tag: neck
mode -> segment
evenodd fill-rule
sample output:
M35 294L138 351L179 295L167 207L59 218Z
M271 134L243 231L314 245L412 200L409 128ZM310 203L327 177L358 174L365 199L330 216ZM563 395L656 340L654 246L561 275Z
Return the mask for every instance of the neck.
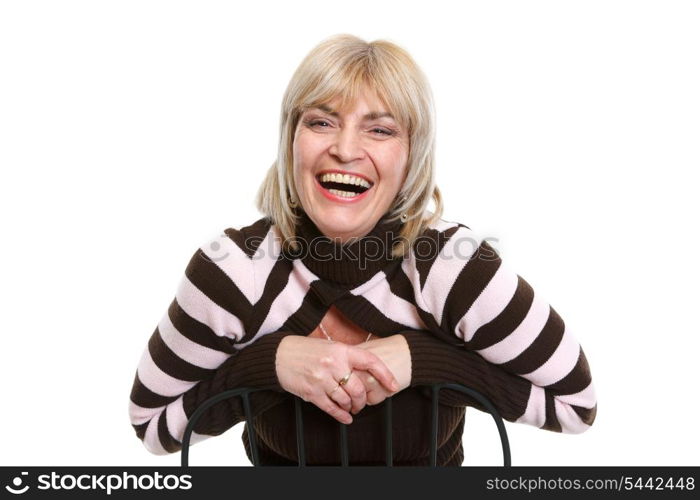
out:
M297 241L301 247L295 258L301 259L305 266L320 278L344 285L354 285L362 283L396 260L390 255L394 245L398 239L401 226L399 221L388 222L386 215L366 234L361 237L350 237L344 240L329 237L321 232L305 212L300 212L296 229Z

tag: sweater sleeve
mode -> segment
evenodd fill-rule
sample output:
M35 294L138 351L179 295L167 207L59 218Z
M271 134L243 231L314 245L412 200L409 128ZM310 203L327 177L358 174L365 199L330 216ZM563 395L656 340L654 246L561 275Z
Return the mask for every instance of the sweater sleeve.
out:
M406 338L410 351L412 370L411 387L426 386L437 383L457 383L476 390L489 399L504 420L511 422L535 425L546 430L562 431L554 425L555 417L552 413L555 403L555 395L550 389L541 389L544 400L541 408L544 413L534 420L528 419L527 410L531 392L541 390L524 378L510 373L490 363L474 352L447 343L426 331L408 331L400 333ZM456 391L443 389L440 393L440 404L456 407L470 406L483 411L488 411L478 401L467 395ZM594 422L596 407L591 410L578 409L580 417L588 426Z
M275 386L276 380L274 365L276 348L283 335L256 340L254 348L242 355L240 340L245 337L244 327L252 310L251 298L254 294L251 261L229 235L223 234L198 249L191 258L181 279L173 300L152 334L138 364L130 396L129 413L131 424L147 449L154 454L170 453L179 450L186 423L197 405L209 397L225 389L243 386ZM204 417L195 432L203 435L215 435L224 431L221 425L221 410L214 409ZM228 427L235 424L242 416L237 398L227 403L233 420L229 419ZM193 442L203 437L193 435Z
M465 226L458 225L452 229L424 276L421 294L422 305L432 316L432 327L441 334L461 339L464 348L461 377L470 376L462 381L480 386L499 402L505 417L517 417L516 421L552 431L568 433L581 433L591 427L597 411L597 401L588 363L582 348L557 312L521 277L506 266L496 251L487 241ZM432 370L441 371L436 365Z

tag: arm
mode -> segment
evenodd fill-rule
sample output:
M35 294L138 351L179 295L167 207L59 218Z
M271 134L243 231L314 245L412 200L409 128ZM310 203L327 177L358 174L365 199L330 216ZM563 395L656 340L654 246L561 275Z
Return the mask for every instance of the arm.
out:
M150 408L140 405L159 404L151 398L157 396L139 382L138 372L132 389L130 410L133 428L148 450L155 454L165 454L180 451L182 438L187 423L196 409L206 400L227 390L244 387L266 388L272 391L283 392L276 375L275 366L275 356L279 343L292 332L278 332L267 335L230 357L205 379L201 380L169 403ZM192 440L193 444L209 437L219 435L245 419L241 397L236 397L224 401L214 406L200 417L193 431ZM251 406L253 414L257 415L279 402L279 396L271 392L259 392L251 395ZM144 421L140 424L139 417Z
M597 404L589 366L583 350L554 309L534 291L526 281L504 265L496 251L485 241L468 228L460 225L451 234L423 278L424 284L421 290L421 306L430 313L434 321L433 327L439 334L455 336L464 342L463 347L471 353L471 363L464 363L465 368L477 370L473 375L491 383L485 388L492 392L490 398L514 402L515 406L503 415L518 416L516 421L556 432L579 433L588 429L595 419ZM432 366L431 370L439 371L440 367Z
M244 336L244 326L252 308L248 298L251 294L247 284L252 282L252 264L248 258L225 233L196 251L191 258L178 287L175 298L152 334L139 362L130 397L129 412L131 422L138 436L151 453L160 454L176 451L193 407L208 396L226 387L234 387L223 383L247 384L269 382L270 376L256 372L251 368L242 370L239 379L226 380L227 376L235 372L234 367L242 363L244 358L238 358L238 343ZM198 428L205 434L206 421Z
M508 372L499 367L488 362L478 354L459 347L450 345L425 331L409 331L402 334L406 339L410 349L412 371L411 386L428 385L435 383L453 382L475 389L490 400L503 418L508 421L533 425L548 430L562 432L567 431L557 426L556 406L558 405L555 391L547 388L540 388L526 379ZM487 411L484 407L471 397L456 391L442 390L440 394L440 403L452 406L472 406L482 411ZM595 419L596 407L588 409L571 405L578 416L589 427ZM587 370L587 364L584 356L583 361Z

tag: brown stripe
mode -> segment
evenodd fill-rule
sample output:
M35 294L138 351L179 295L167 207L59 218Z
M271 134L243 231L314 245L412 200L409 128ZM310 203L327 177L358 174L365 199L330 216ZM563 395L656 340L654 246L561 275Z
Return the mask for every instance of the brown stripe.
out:
M543 328L533 342L520 354L510 361L499 365L507 371L518 374L527 374L541 367L552 355L562 340L564 332L564 323L554 309L550 305L549 310L549 316Z
M545 422L541 428L542 429L557 432L562 432L561 426L557 418L554 403L554 399L551 395L544 393L546 394L545 399L546 402L545 407L545 413L546 417Z
M394 334L409 327L408 325L403 325L392 320L383 314L369 301L361 296L353 296L339 299L335 305L348 319L367 331L381 337Z
M569 373L565 377L558 381L545 387L548 391L555 395L570 394L575 394L585 389L591 382L592 378L589 366L583 350L579 347L580 351L577 363Z
M182 308L177 301L177 299L173 299L168 310L168 314L171 322L178 332L193 342L208 348L229 354L233 354L236 350L231 339L227 337L221 337L217 335L206 325L189 316Z
M266 236L272 225L269 219L264 217L248 226L244 227L239 230L232 228L228 228L223 232L251 259Z
M293 263L287 259L279 259L274 265L264 285L263 293L254 306L254 311L250 318L246 331L247 337L251 338L256 335L260 327L266 318L275 299L281 294L288 283L290 275L293 269Z
M173 438L170 434L167 425L167 420L166 411L163 411L160 416L158 424L158 436L161 446L169 453L173 453L179 451L181 448L181 443Z
M131 424L134 429L138 438L142 440L144 439L147 428L149 424L149 422L145 422L145 423L137 425Z
M159 369L174 378L185 381L194 382L211 377L215 370L199 367L191 364L178 356L166 345L161 336L159 329L157 327L148 343L149 352L154 362Z
M251 304L235 283L229 278L219 266L209 259L200 248L191 259L185 271L187 278L203 293L211 300L222 308L235 316L245 325L250 315L252 308ZM244 265L249 263L240 263Z
M534 292L530 285L518 275L518 283L514 295L501 313L500 313L491 321L478 328L471 340L467 344L468 348L474 350L484 349L498 343L512 333L527 315L532 305L534 298Z
M431 332L434 336L452 346L463 346L464 342L453 333L455 332L444 331L430 312L424 310L417 305L416 304L416 309L427 330Z
M588 425L592 425L596 417L597 413L597 404L592 408L588 409L573 405L570 406L575 411L582 421Z
M395 295L415 305L415 296L413 287L408 277L405 273L403 269L399 266L398 270L392 275L388 282L391 292Z
M460 272L447 297L444 305L442 318L440 318L441 325L453 332L456 326L488 284L496 273L501 264L501 259L493 248L484 239Z
M280 329L282 331L289 331L301 335L309 335L318 325L327 311L329 307L322 304L315 292L310 289L307 292L299 308L288 318Z
M428 229L413 242L411 251L413 252L417 271L419 275L420 285L421 291L424 285L431 268L438 257L440 252L446 243L454 234L460 228L459 224L444 231L439 231L435 229Z
M131 401L137 405L144 408L159 408L164 406L177 399L178 396L168 397L157 394L146 387L140 380L137 373L135 376L130 397Z

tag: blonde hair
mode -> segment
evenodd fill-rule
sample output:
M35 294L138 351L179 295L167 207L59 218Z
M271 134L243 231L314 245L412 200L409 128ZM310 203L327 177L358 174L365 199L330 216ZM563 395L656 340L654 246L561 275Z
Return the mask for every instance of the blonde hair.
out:
M290 246L296 249L294 241L297 216L289 204L289 199L299 200L294 188L292 147L298 122L305 109L326 104L336 98L340 99L342 108L354 102L365 86L372 88L401 125L408 130L410 148L408 158L406 179L393 206L388 213L390 221L395 221L405 212L409 217L401 227L397 245L391 250L394 257L404 256L414 241L430 225L441 217L443 208L441 194L435 182L435 116L431 90L424 74L405 50L386 40L367 42L353 35L341 34L326 39L316 46L303 60L291 78L283 98L280 121L280 134L277 159L270 168L258 192L256 202L257 208L277 225L283 238L283 247ZM431 213L427 208L431 198L436 206Z

